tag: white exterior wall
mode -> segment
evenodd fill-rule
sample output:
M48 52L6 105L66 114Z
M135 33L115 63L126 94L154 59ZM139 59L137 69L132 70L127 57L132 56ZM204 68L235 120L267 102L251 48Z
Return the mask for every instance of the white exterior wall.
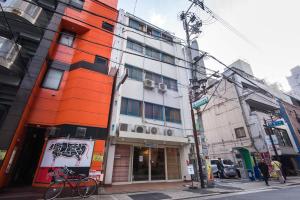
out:
M272 154L274 154L273 150L268 149L265 140L266 134L264 130L264 119L270 119L270 115L257 111L251 111L248 101L255 101L262 105L267 105L270 107L279 109L279 103L273 98L257 92L253 93L253 90L248 91L242 89L242 82L254 86L255 85L229 70L226 70L223 75L231 78L236 84L223 80L216 94L208 105L206 111L202 114L203 118L204 130L209 146L209 152L211 157L215 158L220 157L235 160L232 149L235 147L246 147L251 152L266 152L268 151ZM286 123L282 126L278 127L287 131L293 147L280 147L279 152L281 154L295 154L295 143L288 127ZM257 85L277 97L279 92L271 89L265 84L262 83L250 75L244 75ZM240 139L236 138L234 129L239 127L244 127L246 133L246 137ZM282 94L278 97L285 101L290 102L290 99L286 95ZM237 98L241 96L241 102L240 104Z
M251 142L249 138L249 134L247 130L246 125L244 121L241 108L239 103L238 98L234 85L225 80L222 80L217 92L218 95L214 96L209 103L205 111L202 115L204 129L204 133L207 139L207 143L209 144L209 153L210 157L215 158L221 157L229 159L234 160L232 150L234 147L247 146L251 147ZM234 128L244 127L246 137L241 139L236 139ZM217 96L220 95L221 97Z
M183 68L131 54L138 54L145 57L145 49L143 54L131 50L126 48L126 40L115 37L114 42L115 47L131 53L121 53L117 50L112 50L112 58L116 63L121 62L121 65L111 62L111 67L118 67L119 71L117 83L117 87L125 72L124 65L125 63L136 67L145 70L167 77L177 80L178 84L178 91L168 90L164 93L159 92L157 88L152 89L154 90L145 89L142 81L138 81L128 78L123 84L116 88L113 104L114 106L111 121L110 141L114 141L114 144L108 144L108 154L109 158L107 158L105 184L112 184L113 165L114 159L115 143L139 144L152 143L161 146L168 146L178 148L180 153L181 165L181 173L182 177L190 178L187 172L186 160L188 160L189 147L190 145L187 136L192 134L192 127L189 102L188 91L189 78L190 74L184 61L175 58L175 64L183 67ZM121 102L122 97L126 97L132 99L156 104L169 107L180 109L181 119L181 124L163 121L147 119L140 117L131 116L120 114ZM121 35L122 37L134 39L142 44L152 47L168 54L181 59L185 59L185 53L181 45L175 44L172 45L166 42L148 38L150 36L116 23L115 33ZM132 129L136 125L142 125L146 127L159 127L160 133L155 135L151 134L143 134L130 131L118 131L118 127L120 123L130 124ZM123 23L128 24L129 20L128 14L121 10L119 11L119 20ZM173 129L173 136L167 136L163 134L165 129ZM175 42L180 41L174 37ZM139 34L133 33L138 32Z

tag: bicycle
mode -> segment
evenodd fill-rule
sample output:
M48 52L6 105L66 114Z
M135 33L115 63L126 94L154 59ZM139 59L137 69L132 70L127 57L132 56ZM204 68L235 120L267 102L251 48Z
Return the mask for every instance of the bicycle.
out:
M66 167L62 168L64 169L54 170L51 169L48 171L52 177L52 180L49 186L44 195L44 199L47 200L51 200L57 198L62 192L66 185L67 183L71 189L72 187L73 193L76 189L80 197L85 198L86 198L94 194L97 188L97 181L92 178L86 176L86 175L82 174L78 174L79 178L70 178L70 176L75 174L75 172L71 170Z

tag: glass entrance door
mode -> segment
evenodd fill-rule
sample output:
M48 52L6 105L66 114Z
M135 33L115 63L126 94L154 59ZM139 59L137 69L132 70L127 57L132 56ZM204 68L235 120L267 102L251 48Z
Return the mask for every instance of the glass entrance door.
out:
M133 175L132 180L135 181L148 181L149 179L149 148L143 147L134 147L133 164Z
M165 152L163 148L159 148L155 149L151 149L151 180L165 180L166 176L165 175Z

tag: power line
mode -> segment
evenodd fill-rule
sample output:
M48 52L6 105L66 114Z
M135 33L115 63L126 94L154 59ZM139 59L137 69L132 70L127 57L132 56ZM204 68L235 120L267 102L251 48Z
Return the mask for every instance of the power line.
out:
M100 43L88 40L80 37L76 35L74 37L80 40L81 40L97 45L107 48L113 49L121 52L140 57L145 58L156 61L160 62L181 68L190 70L190 68L175 64L171 64L167 62L163 61L153 58L142 55L136 53L128 52L130 51L125 51L121 49ZM43 27L31 24L25 23L26 24L24 25L33 26L37 28L50 31L55 33L59 33L60 34L64 32L62 31L58 31ZM24 22L22 22L18 20L7 17L7 19L20 23L24 24ZM205 75L204 73L198 70L195 71L199 73L200 74ZM81 50L80 49L72 47L69 47L77 50ZM187 62L189 62L183 59L182 60L182 61ZM121 63L116 63L119 64ZM94 55L96 55L95 53Z
M101 30L109 34L113 35L122 39L126 41L129 39L124 37L123 37L107 30L96 26L76 18L66 15L63 13L58 12L55 10L47 8L43 6L38 5L33 2L26 0L22 0L33 5L38 6L48 11L49 12L58 14L62 16L70 18L79 22L83 23L96 29ZM141 36L155 40L164 41L167 42L177 44L190 49L195 50L201 53L201 54L205 54L206 52L190 47L188 47L180 43L172 41L167 40L163 38L162 40L159 39L159 36L158 38L154 37L150 37L146 35L145 36L146 33L142 31L138 31L144 34L138 33L134 31L130 30L132 32ZM131 27L125 24L115 20L102 15L83 9L82 10L92 15L109 20L116 23L120 24L126 27L131 28ZM182 61L186 62L190 64L194 64L191 62L178 57L172 56L175 58ZM72 5L64 2L58 1L59 2L63 4L74 8L77 8ZM202 67L205 69L213 72L217 72L216 71L208 68ZM99 1L95 0L92 0L102 4L104 4Z

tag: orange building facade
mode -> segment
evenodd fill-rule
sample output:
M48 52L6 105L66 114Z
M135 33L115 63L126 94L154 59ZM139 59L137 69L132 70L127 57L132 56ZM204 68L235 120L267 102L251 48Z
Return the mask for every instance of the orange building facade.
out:
M108 134L112 95L113 93L116 70L109 67L114 28L118 16L117 5L117 0L87 0L83 1L70 1L70 3L58 3L53 16L41 41L40 46L31 62L29 69L29 77L31 85L30 92L26 100L14 131L7 129L5 133L12 135L4 139L10 142L6 149L2 146L2 150L5 154L1 163L0 178L0 187L11 185L29 185L40 186L47 185L51 179L48 173L49 168L59 168L67 166L76 172L94 176L99 179L103 170L103 163L105 159L105 147ZM26 74L20 86L20 90L29 84Z

